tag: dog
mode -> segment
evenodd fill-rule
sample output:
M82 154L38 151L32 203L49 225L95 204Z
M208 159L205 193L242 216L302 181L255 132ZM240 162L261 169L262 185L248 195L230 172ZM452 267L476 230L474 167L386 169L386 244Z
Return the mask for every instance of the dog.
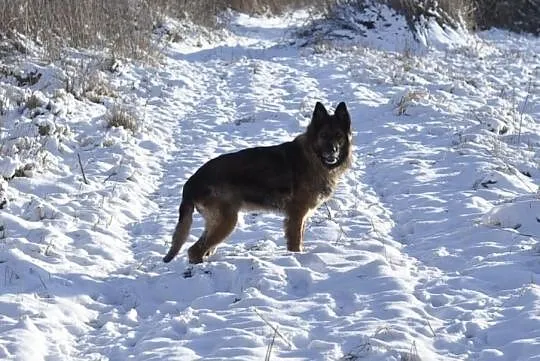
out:
M188 249L189 263L202 263L204 258L213 254L217 245L226 239L235 228L239 211L261 210L278 212L285 214L284 229L288 251L299 252L303 250L303 236L307 219L320 205L331 197L340 178L352 163L352 142L351 119L345 103L339 103L333 115L329 114L321 102L317 102L310 123L305 132L290 141L278 145L249 148L233 153L224 154L210 160L201 167L188 179L183 188L181 203L179 209L179 219L173 234L171 247L163 260L166 264L176 256L187 239L191 228L194 208L202 215L205 221L205 228L200 238Z

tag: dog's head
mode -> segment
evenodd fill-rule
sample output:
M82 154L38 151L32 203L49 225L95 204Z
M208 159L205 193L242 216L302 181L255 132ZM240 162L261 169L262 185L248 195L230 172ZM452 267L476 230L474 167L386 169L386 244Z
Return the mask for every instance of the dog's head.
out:
M308 140L314 151L323 164L329 168L337 167L347 160L350 151L351 135L351 120L348 111L344 102L339 103L333 115L329 115L324 106L317 101L312 118L307 130L307 134Z

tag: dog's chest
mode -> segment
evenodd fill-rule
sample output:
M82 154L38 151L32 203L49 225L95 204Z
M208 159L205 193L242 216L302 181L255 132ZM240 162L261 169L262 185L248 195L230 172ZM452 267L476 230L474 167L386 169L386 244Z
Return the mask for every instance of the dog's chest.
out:
M323 203L329 199L333 193L334 189L334 185L330 182L326 182L321 180L320 182L314 184L308 189L306 189L307 193L306 195L309 200L309 204L310 208L317 208Z
M334 190L332 185L327 183L328 184L324 184L320 185L316 191L317 196L317 200L321 203L325 201L329 198L330 198Z

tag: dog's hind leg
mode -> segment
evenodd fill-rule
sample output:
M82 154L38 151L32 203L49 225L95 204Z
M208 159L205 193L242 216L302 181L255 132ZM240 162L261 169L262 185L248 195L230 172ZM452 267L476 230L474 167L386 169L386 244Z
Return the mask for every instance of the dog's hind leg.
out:
M229 236L236 226L238 215L238 208L227 204L216 207L214 206L210 211L206 210L203 215L205 219L205 230L199 240L188 249L189 261L191 263L200 263L203 261L203 257L213 254L217 245L223 241L228 236Z

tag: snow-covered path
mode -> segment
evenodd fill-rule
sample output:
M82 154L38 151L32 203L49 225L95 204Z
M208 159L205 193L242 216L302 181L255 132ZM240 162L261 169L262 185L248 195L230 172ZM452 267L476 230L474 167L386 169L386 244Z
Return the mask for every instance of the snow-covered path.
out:
M15 360L263 360L276 328L277 335L270 360L540 360L540 265L538 247L540 207L538 196L540 131L538 86L527 89L527 79L534 78L539 65L539 39L507 40L497 32L467 48L445 51L432 49L421 57L363 47L327 47L322 51L289 45L290 32L284 20L239 17L230 38L221 44L187 51L182 44L172 44L166 55L167 66L159 70L127 69L118 82L128 84L133 101L141 104L148 133L128 144L112 175L127 173L127 183L94 191L106 199L91 206L109 214L90 221L85 232L66 232L61 262L36 262L30 249L18 254L8 250L14 243L4 245L4 290L0 295L0 305L5 312L5 325L0 324L0 356ZM188 265L184 248L171 264L161 263L176 220L182 184L202 163L219 154L251 146L281 143L304 131L316 100L330 106L346 101L354 123L355 162L333 198L315 214L307 229L305 253L295 254L285 251L281 216L269 214L244 214L232 235L204 265ZM512 110L528 96L520 143L516 142L517 127ZM97 178L108 154L103 152L88 173ZM58 231L81 228L79 222L51 223ZM189 244L202 232L203 223L196 215ZM519 61L505 67L505 52L519 53ZM49 274L48 282L31 274L36 265L41 265L37 275ZM17 306L33 296L35 300L25 307ZM53 207L67 201L51 199Z

